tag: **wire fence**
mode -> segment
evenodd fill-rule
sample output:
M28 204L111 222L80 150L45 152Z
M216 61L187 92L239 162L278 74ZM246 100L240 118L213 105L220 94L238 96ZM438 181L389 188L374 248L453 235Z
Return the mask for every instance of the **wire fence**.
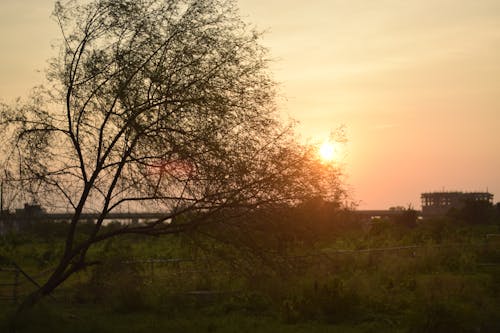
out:
M429 249L434 249L446 251L447 248L476 248L485 253L494 253L493 260L486 257L477 259L476 265L482 267L500 266L500 234L487 234L483 241L472 244L441 244L411 245L357 249L339 249L327 248L314 253L292 256L285 256L279 259L289 265L304 270L311 266L326 265L330 262L335 262L337 258L343 258L347 256L380 256L384 254L401 255L405 257L414 257ZM150 258L146 259L139 259L123 260L118 264L128 266L141 266L141 274L151 283L161 284L174 276L178 281L186 282L188 277L217 275L221 277L235 275L234 271L224 265L223 260L184 258ZM26 295L40 287L39 281L43 281L51 273L51 266L34 274L27 274L16 262L0 256L0 301L18 304ZM224 294L232 291L201 289L192 290L186 289L182 293L189 295ZM107 266L107 262L101 264Z
M9 302L17 305L26 295L40 287L39 281L43 280L51 272L51 268L46 268L34 274L29 274L24 270L14 261L8 258L0 257L0 301Z
M0 301L6 301L14 303L17 303L19 296L18 297L19 287L19 280L20 274L19 270L14 267L4 265L0 267Z

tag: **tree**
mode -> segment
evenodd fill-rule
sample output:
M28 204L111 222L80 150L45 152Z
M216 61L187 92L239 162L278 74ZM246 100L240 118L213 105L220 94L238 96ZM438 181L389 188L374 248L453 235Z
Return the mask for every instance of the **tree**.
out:
M245 214L258 207L296 203L305 197L339 196L338 177L333 167L320 163L311 148L297 144L290 127L281 125L274 102L275 86L268 73L266 51L258 42L260 35L240 20L232 0L96 0L81 2L55 3L54 17L60 27L62 36L59 56L52 60L47 72L48 86L37 88L27 101L1 107L0 122L5 132L3 154L6 175L41 204L54 210L71 207L72 218L68 226L63 255L49 279L25 301L21 308L26 308L51 292L72 275L92 263L85 259L91 245L116 236L127 234L159 235L177 233ZM139 225L124 225L109 231L101 227L107 215L125 206L140 210L164 211L162 218ZM98 212L98 217L89 235L77 235L82 214L88 211Z
M496 209L492 203L488 201L465 200L460 208L456 209L452 209L446 214L456 220L464 222L471 225L487 224L491 224L495 222Z

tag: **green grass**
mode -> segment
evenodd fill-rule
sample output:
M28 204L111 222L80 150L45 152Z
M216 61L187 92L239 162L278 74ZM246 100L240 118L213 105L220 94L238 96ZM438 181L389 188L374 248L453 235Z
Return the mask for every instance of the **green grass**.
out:
M121 313L96 306L82 305L74 306L60 305L40 306L13 322L9 322L5 317L3 323L0 327L1 332L7 332L15 327L15 332L48 332L65 332L82 333L99 332L103 333L122 332L180 332L189 333L212 332L229 333L237 332L246 333L260 332L265 333L277 332L290 333L309 332L313 333L342 332L348 333L369 332L405 332L401 328L397 328L389 322L381 322L375 321L352 324L345 324L331 325L313 321L295 324L287 324L275 318L267 316L260 316L238 313L221 315L207 310L177 314L150 312Z
M89 256L103 260L106 264L90 268L71 278L54 295L55 299L46 299L42 305L12 322L8 314L14 310L5 303L0 309L1 317L0 333L16 326L16 332L283 332L455 332L500 332L500 248L497 240L485 241L485 234L498 232L498 226L484 225L474 226L450 225L448 221L438 221L409 229L383 222L370 230L360 229L334 233L315 242L298 242L292 253L298 257L285 264L271 269L243 251L198 239L193 243L182 237L148 238L128 237L103 243L93 249ZM23 236L0 243L1 255L10 255L30 273L40 272L54 264L57 257L58 241ZM148 264L122 264L126 260L148 258L198 258L197 262L157 264L153 268ZM230 293L205 297L185 295L192 290L217 290ZM417 248L389 251L355 252L372 248L392 247L417 244ZM327 255L310 256L323 250ZM335 252L336 249L347 249L353 252Z

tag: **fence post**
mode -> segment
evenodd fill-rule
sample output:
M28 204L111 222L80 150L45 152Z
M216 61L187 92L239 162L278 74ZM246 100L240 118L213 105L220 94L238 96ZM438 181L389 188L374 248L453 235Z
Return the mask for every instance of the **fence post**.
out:
M20 273L18 268L16 267L14 271L14 280L12 294L12 299L14 304L17 304L18 299L18 295L19 277Z
M151 282L153 285L154 281L154 260L151 260L150 264L151 274Z

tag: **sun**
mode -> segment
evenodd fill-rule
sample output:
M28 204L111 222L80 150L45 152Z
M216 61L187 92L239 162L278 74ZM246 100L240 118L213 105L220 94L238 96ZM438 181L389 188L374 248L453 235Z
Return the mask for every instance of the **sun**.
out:
M331 142L325 141L319 148L319 155L322 160L326 162L330 162L334 160L336 156L336 154L335 145Z

